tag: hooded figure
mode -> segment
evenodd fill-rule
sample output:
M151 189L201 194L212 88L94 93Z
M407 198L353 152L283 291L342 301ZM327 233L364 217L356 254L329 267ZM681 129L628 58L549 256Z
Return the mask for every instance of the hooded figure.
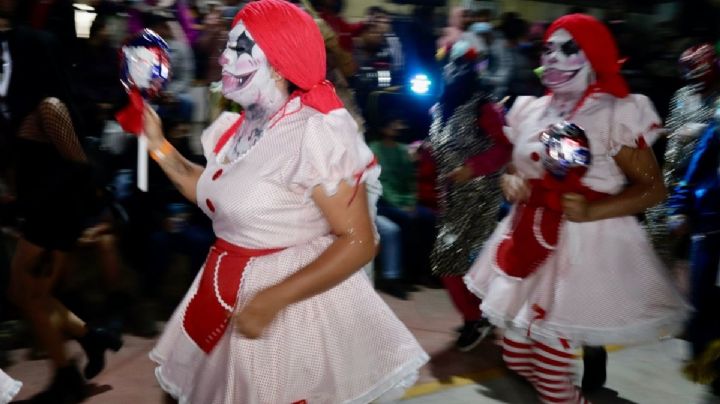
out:
M585 345L628 344L655 340L681 331L688 307L665 275L665 270L634 215L660 202L666 195L659 169L649 146L659 134L660 120L647 97L629 93L620 71L618 52L611 34L603 24L587 14L570 14L555 21L547 31L542 58L542 81L550 93L542 97L519 97L508 114L504 135L513 145L511 166L500 182L506 197L513 205L510 213L497 227L465 279L467 286L482 299L481 310L493 325L504 329L503 357L509 368L531 381L543 403L587 403L573 383L571 368L575 358L575 348ZM546 152L557 153L556 148L547 148L540 135L547 127L566 121L584 130L592 163L572 187L544 187ZM509 241L532 252L535 259L518 265L503 250ZM554 211L559 215L545 215L545 210ZM516 232L523 232L524 237L516 237Z
M446 54L443 72L443 92L438 103L432 109L432 121L427 142L437 168L437 189L439 210L438 233L431 255L431 266L434 274L440 276L453 302L462 315L464 324L455 345L462 351L469 351L488 335L491 327L487 321L482 321L479 307L480 301L466 289L461 278L468 271L473 258L480 250L496 224L502 195L498 186L499 172L510 159L511 146L502 133L503 118L488 95L481 90L478 74L484 65L486 46L461 39L438 54Z

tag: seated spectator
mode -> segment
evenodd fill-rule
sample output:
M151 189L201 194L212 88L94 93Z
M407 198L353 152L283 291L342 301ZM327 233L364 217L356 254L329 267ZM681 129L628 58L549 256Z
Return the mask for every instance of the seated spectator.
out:
M406 128L405 124L396 113L391 112L386 114L380 130L381 140L371 142L370 146L382 167L381 182L383 186L383 195L378 203L378 227L381 234L380 254L379 289L399 298L404 298L409 288L405 282L414 282L427 281L429 270L428 255L434 241L435 216L431 210L417 204L417 190L415 166L410 157L407 146L396 140ZM398 230L400 243L396 241ZM388 221L396 225L391 226ZM384 231L386 238L382 238Z

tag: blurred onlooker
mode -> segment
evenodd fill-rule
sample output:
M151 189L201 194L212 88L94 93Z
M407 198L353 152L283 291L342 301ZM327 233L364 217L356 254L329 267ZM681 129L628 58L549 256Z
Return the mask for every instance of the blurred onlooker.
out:
M513 59L508 48L508 43L501 30L496 30L489 22L476 22L469 27L469 31L480 37L485 42L487 49L487 68L485 69L481 78L483 83L486 88L490 89L496 98L500 99L507 94L509 81L513 63ZM517 14L514 13L506 13L503 17L503 23Z
M187 39L183 36L183 32L171 16L163 13L153 13L146 16L147 26L168 42L172 79L161 94L159 115L163 117L173 114L185 122L192 122L193 102L190 92L195 75L195 65L193 52Z
M510 63L507 81L507 89L504 96L511 97L505 105L509 108L517 96L525 95L540 96L544 94L544 89L540 80L534 71L535 67L539 64L539 59L533 59L534 55L532 45L528 42L529 24L524 20L520 18L508 18L500 28L506 41L506 48Z
M679 59L679 65L685 85L676 91L670 103L670 113L666 123L668 133L666 149L664 155L663 174L666 186L672 190L681 182L691 160L704 132L711 123L718 108L720 85L720 60L712 44L706 43L693 46L684 51ZM670 237L667 223L669 205L664 202L647 210L645 217L645 225L658 253L665 261L668 266L674 267L676 263L686 261L689 240L685 237L678 238Z
M701 139L692 155L689 167L682 180L674 190L668 202L671 228L677 236L690 234L692 242L691 255L690 298L694 308L687 330L687 336L692 348L690 360L684 369L686 374L692 381L709 385L711 392L717 400L720 395L720 378L717 373L720 366L720 321L716 312L720 304L720 279L718 275L720 268L720 181L720 133L716 120L700 135Z
M23 0L18 2L18 8L16 12L17 22L21 25L25 25L35 29L47 32L53 35L60 44L62 51L58 55L64 58L63 62L68 63L68 66L72 63L75 55L76 40L75 13L72 0Z
M395 84L402 74L403 60L402 51L399 45L399 39L390 31L389 17L380 8L378 15L369 20L355 40L353 58L359 69L351 80L351 84L355 91L355 99L366 120L370 118L371 108L368 104L371 94L376 91L382 90Z
M437 42L437 49L441 49L449 47L458 40L459 40L464 30L463 27L463 16L466 11L466 9L460 6L454 6L451 10L448 16L448 25L443 28L443 33Z
M391 15L384 9L378 6L371 6L366 11L367 25L374 26L383 35L391 60L391 71L395 74L399 73L404 65L404 60L402 46L400 40L393 29Z
M336 32L340 46L348 52L353 52L353 39L357 36L364 27L364 22L352 23L347 22L341 15L344 5L344 0L312 0L311 3L322 19L326 21L329 26Z
M395 247L401 247L403 251L391 250L393 246L384 244L381 237L381 249L380 253L381 265L379 288L399 297L403 296L407 291L403 281L429 282L429 252L434 240L435 215L431 210L418 204L417 193L416 170L406 145L398 142L397 138L402 138L406 125L397 112L390 111L383 115L384 121L380 126L380 140L372 141L370 145L382 168L380 179L383 186L383 195L378 203L378 215L387 218L399 227L401 243L394 244ZM385 262L390 262L389 254L393 255L403 264L390 266ZM411 268L413 273L407 273Z
M118 51L111 43L106 16L98 16L91 25L89 38L81 46L78 58L78 62L75 69L74 90L79 101L80 110L86 121L87 135L100 138L106 121L114 119L112 111L124 103L126 96L118 77L118 68L119 64Z

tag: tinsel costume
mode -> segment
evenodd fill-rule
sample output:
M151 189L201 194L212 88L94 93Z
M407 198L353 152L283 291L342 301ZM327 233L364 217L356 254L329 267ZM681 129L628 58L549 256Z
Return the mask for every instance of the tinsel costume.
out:
M486 175L482 175L462 184L453 184L446 178L452 170L463 165L468 159L486 152L496 146L496 142L478 126L478 115L482 105L489 101L483 95L475 95L468 101L456 108L446 120L443 115L443 105L439 104L434 108L429 140L432 148L432 153L438 168L438 197L440 212L438 227L438 236L431 254L432 271L437 275L464 275L469 268L472 258L482 247L484 242L496 226L501 199L501 192L498 185L499 175L497 171Z
M717 91L705 91L714 88L718 79L718 59L712 44L701 44L685 50L679 58L680 67L687 85L677 90L671 101L669 115L666 125L668 140L664 157L663 176L667 189L674 189L682 179L705 127L712 119L717 108L718 96ZM680 250L684 240L670 236L666 219L670 213L666 202L647 210L645 225L656 250L667 265L671 266L674 259L684 255Z

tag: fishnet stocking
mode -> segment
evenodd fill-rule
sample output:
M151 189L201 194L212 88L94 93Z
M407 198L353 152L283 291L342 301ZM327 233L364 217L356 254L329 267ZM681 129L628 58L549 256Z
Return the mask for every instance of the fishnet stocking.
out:
M18 136L25 139L53 144L62 157L68 160L79 162L86 162L86 156L76 135L68 109L63 102L56 98L45 98L29 116L24 119L19 129Z

